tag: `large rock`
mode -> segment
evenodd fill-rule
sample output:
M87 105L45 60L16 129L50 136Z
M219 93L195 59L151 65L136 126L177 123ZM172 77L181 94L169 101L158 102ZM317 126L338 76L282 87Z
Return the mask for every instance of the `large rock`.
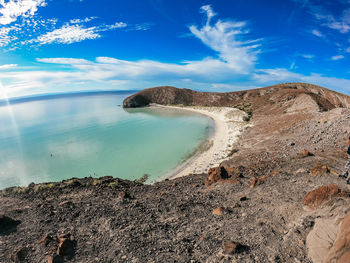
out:
M348 214L343 220L340 225L337 237L334 243L329 252L326 263L327 262L348 263L350 262L350 214Z
M236 168L232 168L226 167L220 165L220 166L214 168L210 168L208 172L208 178L205 179L205 185L208 187L218 182L234 183L237 184L239 183L237 179L237 178L241 176L241 174L240 167Z
M324 203L334 197L340 194L340 190L337 185L331 184L327 186L322 186L306 194L302 201L302 204L312 209L316 209L318 208Z

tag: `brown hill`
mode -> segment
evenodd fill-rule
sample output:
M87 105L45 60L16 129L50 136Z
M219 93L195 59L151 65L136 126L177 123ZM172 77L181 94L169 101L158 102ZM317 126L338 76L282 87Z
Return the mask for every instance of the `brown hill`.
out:
M337 107L350 108L350 97L322 87L310 84L302 83L287 83L268 87L242 91L222 93L212 92L199 92L187 89L180 89L169 86L164 86L146 89L139 92L125 99L123 103L123 107L142 107L154 103L164 105L175 105L179 104L187 106L220 106L235 107L263 114L269 114L296 111L327 111Z

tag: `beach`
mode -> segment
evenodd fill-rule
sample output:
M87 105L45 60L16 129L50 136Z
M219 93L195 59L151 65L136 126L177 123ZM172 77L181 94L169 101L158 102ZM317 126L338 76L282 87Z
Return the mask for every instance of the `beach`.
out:
M165 178L171 179L193 174L206 173L209 168L217 166L222 162L230 157L234 151L233 144L238 140L239 136L249 124L243 118L248 115L239 109L228 107L216 107L194 106L166 106L154 104L151 107L165 107L171 109L185 110L195 112L210 117L215 123L215 133L205 142L199 148L191 157L182 163L174 170L169 173Z

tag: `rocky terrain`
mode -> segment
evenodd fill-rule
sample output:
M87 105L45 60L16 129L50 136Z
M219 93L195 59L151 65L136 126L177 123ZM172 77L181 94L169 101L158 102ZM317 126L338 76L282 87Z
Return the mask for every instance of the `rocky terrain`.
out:
M144 106L150 103L236 107L247 112L249 117L246 121L250 123L236 144L232 145L231 158L204 174L196 174L172 180L167 180L150 185L109 177L76 179L60 182L9 188L2 190L0 200L0 262L210 262L350 262L350 188L338 176L345 164L347 142L350 132L350 97L311 84L291 83L247 91L227 93L203 93L169 87L162 87L145 90L125 100L124 106Z

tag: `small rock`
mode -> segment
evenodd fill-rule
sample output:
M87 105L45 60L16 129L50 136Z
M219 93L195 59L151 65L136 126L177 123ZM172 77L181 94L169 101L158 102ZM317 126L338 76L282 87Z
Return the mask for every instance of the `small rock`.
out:
M310 156L314 156L314 154L305 149L303 150L300 152L299 152L297 156L300 158L305 158Z
M55 254L51 255L47 255L46 258L46 262L49 263L63 263L64 261L63 262L63 257Z
M45 246L46 246L50 243L52 242L56 242L52 236L48 234L47 234L43 236L38 242L44 245Z
M245 201L249 199L245 196L241 197L239 200L241 201Z
M232 255L233 254L237 252L238 244L235 243L231 241L229 241L224 244L223 249L224 254Z
M59 237L59 242L57 250L57 255L64 256L68 255L72 255L74 252L74 236L73 236L70 234L66 234Z
M129 194L125 191L121 191L120 193L119 191L118 198L123 200L126 199L130 199L131 198Z
M254 187L264 183L267 178L267 176L262 176L258 178L254 177L251 182L250 185L251 188L255 188Z
M13 262L18 263L25 262L25 259L28 252L28 249L26 247L22 247L18 249L10 256L10 257Z
M328 175L330 172L330 168L328 166L324 165L318 165L316 166L310 170L310 176L321 176Z
M218 207L212 211L212 214L215 215L219 216L223 215L223 211L224 213L223 208L224 207Z

